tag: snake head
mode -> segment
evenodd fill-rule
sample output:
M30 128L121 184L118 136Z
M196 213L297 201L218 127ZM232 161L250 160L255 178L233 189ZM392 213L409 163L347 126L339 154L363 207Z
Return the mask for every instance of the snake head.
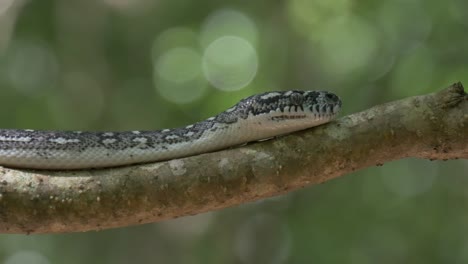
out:
M309 117L313 119L330 120L341 110L341 101L338 96L330 92L324 91L304 91L292 90L290 91L279 91L269 92L248 97L242 100L234 106L219 114L216 118L218 122L227 123L231 123L236 122L238 118L246 119L250 116L270 115L275 117L276 120L283 119L296 119L300 117Z
M341 109L342 103L339 97L333 93L326 91L305 91L303 94L304 100L303 107L308 110L314 114L328 116L334 116L338 114Z

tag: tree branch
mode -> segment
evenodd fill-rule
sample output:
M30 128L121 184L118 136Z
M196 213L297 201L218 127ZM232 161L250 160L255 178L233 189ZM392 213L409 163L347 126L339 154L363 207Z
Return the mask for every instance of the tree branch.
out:
M329 124L275 139L217 152L164 162L98 170L76 171L34 171L0 168L0 233L41 233L74 232L105 229L152 222L224 208L292 191L308 185L320 183L366 167L380 165L392 160L408 157L416 157L437 160L468 158L468 98L461 83L457 83L438 93L409 98L377 106L362 112L343 117Z

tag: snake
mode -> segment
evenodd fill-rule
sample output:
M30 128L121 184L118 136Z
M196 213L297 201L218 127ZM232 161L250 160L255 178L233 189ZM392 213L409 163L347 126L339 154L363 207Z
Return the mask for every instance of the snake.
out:
M105 168L177 159L220 150L252 142L275 137L316 126L329 122L335 118L341 109L342 103L340 99L336 94L326 91L311 90L307 91L297 90L276 91L257 94L243 99L233 106L213 117L184 127L169 129L142 131L137 130L131 131L108 132L100 131L55 131L24 129L0 129L0 166L15 168L47 170L72 170Z

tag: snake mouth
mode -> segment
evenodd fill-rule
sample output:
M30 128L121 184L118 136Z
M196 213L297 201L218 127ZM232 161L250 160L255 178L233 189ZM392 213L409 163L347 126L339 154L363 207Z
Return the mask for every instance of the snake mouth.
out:
M306 115L304 114L298 114L294 115L290 114L292 115L283 115L275 116L271 117L271 120L274 121L290 120L297 119L302 119L306 118Z

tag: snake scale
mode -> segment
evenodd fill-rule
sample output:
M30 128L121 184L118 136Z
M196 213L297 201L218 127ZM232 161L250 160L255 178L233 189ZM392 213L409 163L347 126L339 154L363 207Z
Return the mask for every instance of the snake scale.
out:
M67 169L84 169L110 167L149 162L167 160L199 154L285 134L315 126L328 122L336 116L341 108L341 100L335 94L325 91L290 91L270 92L254 95L244 99L232 107L215 116L185 127L152 131L98 132L70 131L45 131L9 129L0 129L0 166L31 169L48 169L52 170Z

